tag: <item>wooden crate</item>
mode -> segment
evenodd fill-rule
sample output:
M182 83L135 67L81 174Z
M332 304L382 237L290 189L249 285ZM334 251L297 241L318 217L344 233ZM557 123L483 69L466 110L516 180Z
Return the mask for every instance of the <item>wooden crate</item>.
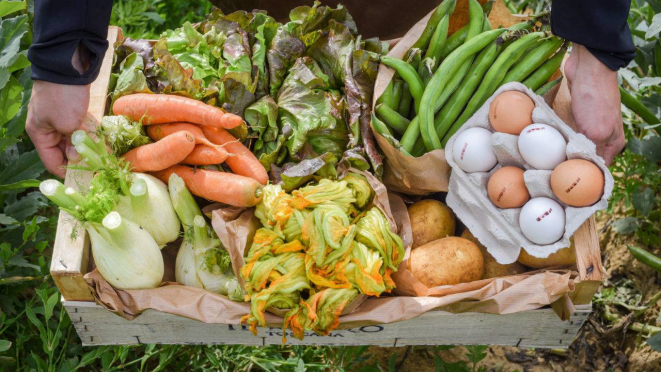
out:
M550 307L506 315L475 313L454 314L442 311L430 311L416 318L400 322L333 331L329 336L318 336L308 331L303 342L288 336L288 343L311 345L367 345L390 346L458 344L483 344L551 348L568 348L591 311L591 299L602 281L603 270L595 222L592 217L582 225L574 236L580 282L570 295L576 307L570 321L561 321ZM152 343L169 344L237 344L256 345L281 344L283 331L278 328L259 328L258 336L253 336L245 325L209 324L149 309L133 321L129 321L106 310L96 303L83 278L88 271L90 256L89 237L82 232L72 239L71 233L76 223L67 213L60 213L51 266L51 274L62 295L62 301L84 345L106 345ZM109 80L114 49L110 48L104 57L100 75L92 85L89 113L99 121L106 111ZM75 188L89 179L89 175L77 174L69 169L64 184ZM108 37L111 46L123 36L120 28L110 27Z

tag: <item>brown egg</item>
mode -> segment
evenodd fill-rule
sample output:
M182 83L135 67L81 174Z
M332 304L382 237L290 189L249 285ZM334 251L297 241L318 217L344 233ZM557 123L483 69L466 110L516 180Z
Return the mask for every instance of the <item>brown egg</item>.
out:
M519 168L511 166L507 166L501 168L494 172L488 182L487 191L490 199L498 208L518 208L523 206L530 198L530 196L524 181L524 171Z
M602 172L596 165L589 161L581 159L572 159L559 164L554 170L551 176L551 187L554 193L560 200L568 205L576 207L586 207L594 204L600 199L603 194L604 188L604 176Z
M515 135L519 135L526 126L533 124L532 117L532 113L535 105L531 98L525 94L517 91L507 91L500 94L492 101L489 111L489 118L491 126L498 132L506 133Z

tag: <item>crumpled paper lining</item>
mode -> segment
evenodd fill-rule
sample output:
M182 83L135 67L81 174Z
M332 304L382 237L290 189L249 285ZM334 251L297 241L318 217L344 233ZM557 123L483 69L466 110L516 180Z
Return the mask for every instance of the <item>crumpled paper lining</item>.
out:
M443 192L448 190L451 169L445 160L444 150L435 150L418 157L407 156L391 145L389 141L372 129L378 144L386 158L384 169L383 181L389 191L400 192L411 195L425 195L437 192ZM421 35L433 11L431 12L412 27L390 51L387 55L401 59ZM507 27L523 21L524 18L512 16L502 0L497 0L492 6L492 10L489 17L493 29L500 27ZM459 0L450 19L449 34L450 35L469 21L467 0ZM384 65L380 65L375 85L373 100L373 108L394 75L394 70ZM554 89L548 96L553 96L558 91ZM482 4L487 0L478 0Z
M557 198L550 187L551 170L537 170L528 165L522 158L518 150L518 136L502 133L494 132L491 141L499 163L489 172L466 173L456 166L452 153L448 153L446 160L452 168L448 195L446 201L448 205L495 259L502 264L508 264L517 260L522 246L528 253L536 257L544 258L557 251L570 245L570 238L579 227L597 211L608 207L608 199L613 191L614 180L602 158L596 155L596 145L582 134L575 132L556 115L543 99L520 83L513 82L501 86L486 102L447 143L447 148L452 149L456 138L465 130L475 127L480 127L493 131L489 123L489 107L494 98L504 91L517 91L528 95L535 103L532 118L534 123L546 124L558 130L567 142L566 153L567 159L586 159L598 166L604 175L605 183L604 192L600 200L591 206L579 208L568 206ZM564 236L557 242L547 245L534 244L525 237L519 227L519 215L522 208L499 209L489 199L486 186L490 177L496 170L505 165L514 165L525 169L524 178L531 197L547 197L553 199L563 206L566 217Z
M412 238L409 217L403 200L397 194L388 194L384 185L370 175L366 174L376 193L375 204L381 208L402 239L406 248L405 259L393 277L397 285L393 294L366 298L354 311L340 317L340 330L359 326L388 323L410 319L434 309L456 312L478 312L504 314L536 309L553 303L555 311L566 320L573 310L567 294L573 290L577 280L575 271L569 270L535 271L508 277L482 280L474 282L428 289L420 284L406 268L406 261L410 255ZM114 288L95 270L85 275L85 280L98 303L110 311L132 321L148 308L208 323L239 324L241 317L249 312L250 302L235 302L221 295L167 281L157 288L145 290L120 290ZM242 211L233 208L213 210L213 226L229 253L236 274L244 263L243 254L259 224L253 216L252 209ZM164 250L166 269L166 280L173 280L174 253ZM268 326L281 327L283 318L267 312L265 316Z

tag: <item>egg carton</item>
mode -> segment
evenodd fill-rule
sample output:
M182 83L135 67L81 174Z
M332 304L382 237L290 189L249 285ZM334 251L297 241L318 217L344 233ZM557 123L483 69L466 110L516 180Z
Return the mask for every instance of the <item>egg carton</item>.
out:
M487 172L465 173L454 161L452 151L445 151L446 160L452 168L447 199L447 204L480 242L485 246L490 254L501 264L508 264L516 261L522 248L535 257L544 258L557 251L570 245L570 238L579 227L598 210L606 209L612 192L614 181L603 159L596 154L596 145L582 134L577 133L561 120L540 96L519 83L513 82L501 86L486 102L448 141L446 148L452 149L457 136L469 128L478 127L484 128L492 132L491 142L498 162L494 168ZM529 96L536 105L532 115L533 124L546 124L558 130L567 142L566 151L567 159L583 159L591 161L600 168L604 175L605 181L604 193L598 202L588 207L571 207L560 201L553 192L550 185L551 170L537 170L525 162L519 153L517 135L495 132L489 121L489 107L495 97L504 91L519 91ZM487 195L487 184L490 177L495 171L504 166L517 166L524 169L524 179L531 198L540 197L548 197L559 203L565 209L565 233L559 241L548 245L539 245L532 242L525 237L519 227L519 215L522 208L500 209L493 204Z

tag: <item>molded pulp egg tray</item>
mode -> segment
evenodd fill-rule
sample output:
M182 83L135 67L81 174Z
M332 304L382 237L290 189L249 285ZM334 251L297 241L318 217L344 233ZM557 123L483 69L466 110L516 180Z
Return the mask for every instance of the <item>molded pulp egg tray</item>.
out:
M604 160L596 154L596 145L582 134L577 133L561 120L540 96L519 83L508 83L498 89L447 143L446 149L452 149L457 136L469 128L478 127L484 128L492 132L491 142L498 162L494 168L487 172L465 173L454 161L452 151L445 151L446 160L452 168L447 199L447 204L496 260L503 265L517 260L521 247L535 257L545 258L560 249L570 246L570 238L581 225L598 210L602 210L606 208L613 189L613 178L605 164ZM567 159L583 159L591 161L599 167L604 175L605 183L604 192L600 200L591 206L578 208L566 205L555 196L550 186L551 170L537 170L525 162L519 153L517 135L495 132L489 122L489 107L494 98L504 91L519 91L529 96L536 105L532 117L534 124L546 124L558 130L567 142L566 151ZM531 198L542 197L552 198L564 208L566 216L564 234L559 241L548 245L537 245L526 238L519 227L519 215L522 208L500 209L493 204L487 195L487 184L490 177L496 170L504 166L516 166L524 169L524 179Z

